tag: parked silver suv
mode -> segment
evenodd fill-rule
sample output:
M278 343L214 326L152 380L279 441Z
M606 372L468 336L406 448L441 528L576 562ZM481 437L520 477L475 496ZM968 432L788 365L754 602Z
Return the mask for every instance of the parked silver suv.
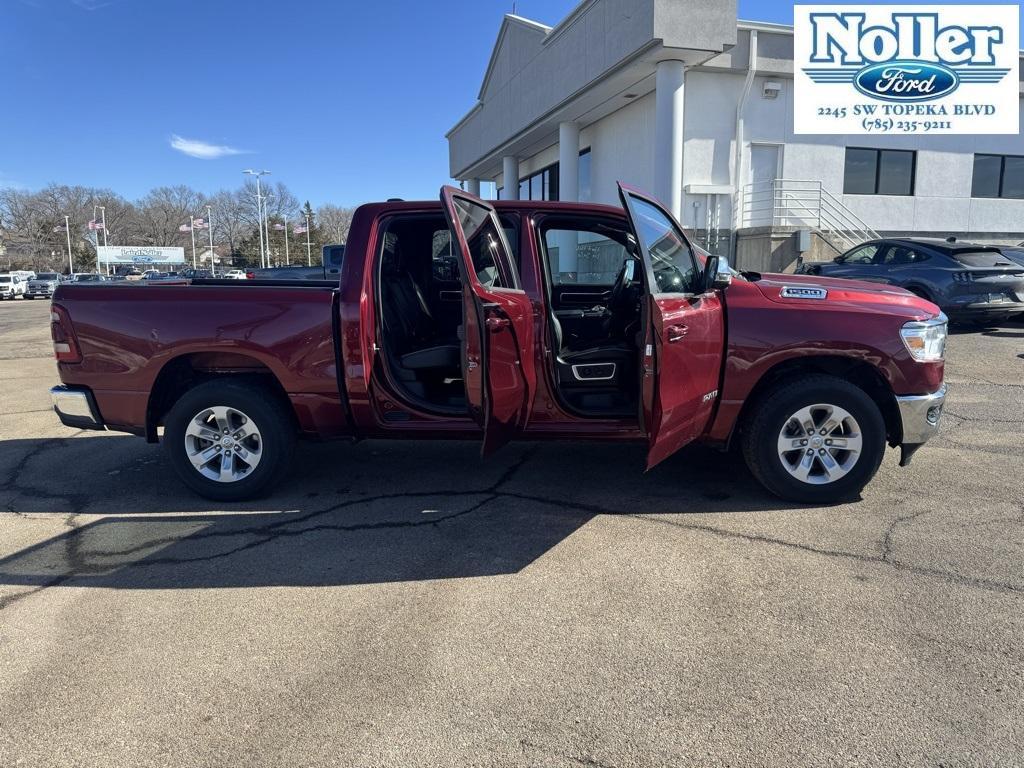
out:
M29 281L25 295L26 299L33 299L37 297L44 298L51 298L56 288L63 279L58 273L48 272L43 273L38 273L35 278Z

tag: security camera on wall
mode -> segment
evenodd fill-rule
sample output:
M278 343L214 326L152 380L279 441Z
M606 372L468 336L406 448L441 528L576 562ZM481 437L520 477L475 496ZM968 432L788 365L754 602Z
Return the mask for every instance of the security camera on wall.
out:
M777 81L766 81L763 86L763 98L768 99L776 99L778 96L782 89L782 84Z

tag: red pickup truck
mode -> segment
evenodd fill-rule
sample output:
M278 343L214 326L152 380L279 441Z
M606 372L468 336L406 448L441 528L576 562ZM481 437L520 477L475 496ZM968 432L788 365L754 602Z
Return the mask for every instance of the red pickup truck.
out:
M51 392L57 414L66 426L130 432L164 444L170 462L187 486L210 499L237 500L263 495L284 477L296 438L459 438L480 440L484 456L513 439L594 439L645 442L649 469L694 440L724 449L737 441L753 474L770 491L789 500L823 503L855 496L877 471L887 444L902 447L901 466L937 430L945 395L942 372L947 322L936 306L899 288L809 276L739 273L691 245L680 226L656 200L621 184L622 207L534 201L486 202L453 188L442 188L440 203L397 201L364 205L356 212L337 282L195 280L187 285L60 285L53 300L51 329L62 385Z

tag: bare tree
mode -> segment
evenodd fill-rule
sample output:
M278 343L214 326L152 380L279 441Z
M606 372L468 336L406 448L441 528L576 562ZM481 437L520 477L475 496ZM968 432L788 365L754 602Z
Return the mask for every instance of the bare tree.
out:
M188 223L190 216L200 215L202 199L198 192L184 185L178 185L171 187L158 187L149 192L139 203L139 231L135 233L151 244L158 246L184 246L191 243L189 235L180 231L181 225Z
M354 208L341 207L326 203L317 209L316 218L318 227L326 239L325 244L343 244L347 241L347 237L355 210Z
M75 266L93 264L96 257L96 243L103 241L102 233L89 229L87 224L95 216L95 205L105 208L108 244L115 245L191 246L190 233L180 231L181 225L189 223L189 216L206 217L206 205L211 205L214 240L220 254L255 264L259 258L259 224L255 184L250 180L238 189L220 191L208 197L185 185L157 187L136 202L129 202L110 190L78 186L51 185L34 192L22 189L0 188L0 246L5 247L9 268L58 269L68 264L64 216L69 218L72 252ZM272 226L287 217L290 223L298 223L303 216L299 202L283 182L263 187L271 228L271 250L283 252L283 233ZM336 216L331 212L347 210L328 206L337 233L347 232L348 218ZM206 244L208 235L204 231L201 244Z

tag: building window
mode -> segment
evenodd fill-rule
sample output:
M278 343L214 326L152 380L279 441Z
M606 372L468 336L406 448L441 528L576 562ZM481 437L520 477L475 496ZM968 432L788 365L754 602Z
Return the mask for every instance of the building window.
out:
M886 150L849 147L846 151L844 182L844 193L849 194L900 195L905 196L913 195L916 164L916 152L901 150Z
M579 156L578 181L578 197L579 201L586 202L591 201L592 197L591 182L591 149L588 148L581 151Z
M520 200L558 200L558 162L520 180Z
M971 197L977 198L1001 198L1024 199L1024 157L984 154L975 154Z
M555 201L559 200L558 191L558 175L559 165L556 163L519 180L519 200L548 200ZM496 199L501 200L507 199L504 186L497 186L496 191Z

